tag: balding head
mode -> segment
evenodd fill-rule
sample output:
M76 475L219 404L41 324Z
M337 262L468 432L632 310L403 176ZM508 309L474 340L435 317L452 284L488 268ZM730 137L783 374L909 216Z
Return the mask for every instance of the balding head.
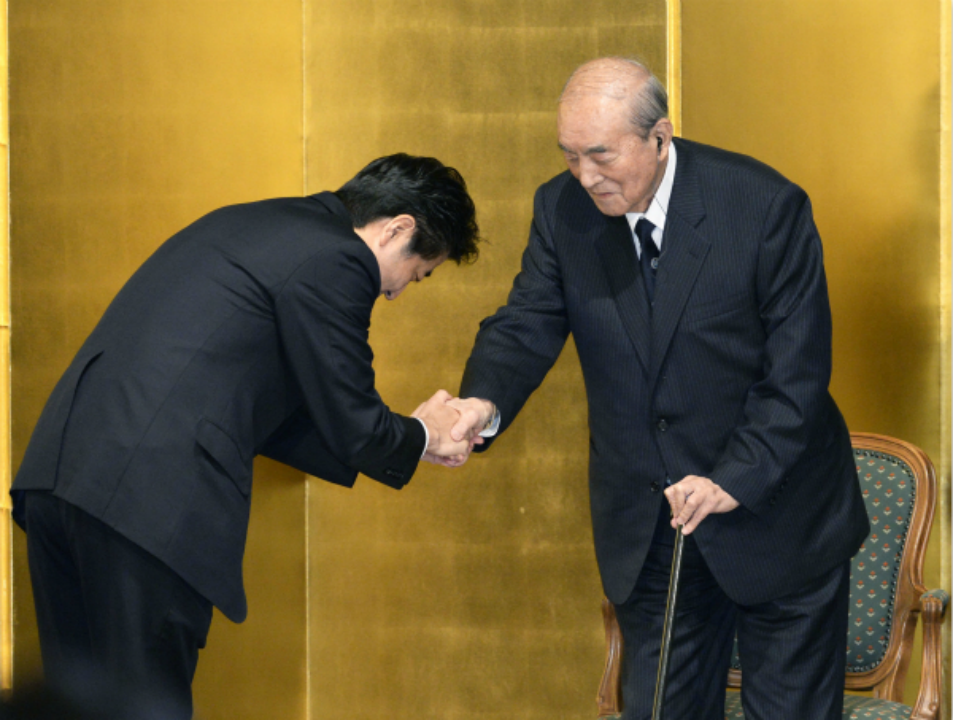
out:
M595 96L617 102L624 106L629 121L637 133L644 139L661 119L667 117L668 105L666 91L656 77L643 65L637 61L621 57L604 57L587 62L575 70L565 85L558 104L572 104L591 99Z
M623 58L602 58L582 65L570 78L561 96L557 116L558 143L570 171L590 196L599 210L610 217L632 212L645 212L664 176L673 130L671 123L665 116L667 103L664 89L643 65Z

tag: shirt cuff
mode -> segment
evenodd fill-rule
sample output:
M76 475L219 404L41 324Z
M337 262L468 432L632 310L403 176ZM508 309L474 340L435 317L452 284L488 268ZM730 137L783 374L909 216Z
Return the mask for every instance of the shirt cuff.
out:
M429 432L426 425L422 419L418 418L413 418L418 420L421 424L423 428L425 437L425 442L423 450L420 457L422 459L426 454L430 441Z
M487 427L479 433L479 436L486 438L493 437L498 433L501 420L501 416L498 409L494 407L494 415Z

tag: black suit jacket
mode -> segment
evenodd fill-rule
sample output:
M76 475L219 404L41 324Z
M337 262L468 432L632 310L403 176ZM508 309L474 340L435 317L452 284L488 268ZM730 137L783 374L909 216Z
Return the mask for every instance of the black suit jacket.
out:
M606 595L615 603L625 602L634 586L652 538L665 483L693 474L709 477L742 504L737 511L704 519L694 536L717 581L733 600L746 605L781 596L851 556L868 532L867 518L857 484L848 431L828 390L831 368L831 319L820 242L805 192L768 167L749 158L676 138L678 156L656 283L654 312L649 312L632 236L625 217L604 217L568 171L538 189L528 247L506 306L483 322L465 372L460 395L489 398L499 406L504 431L555 361L569 332L573 333L586 385L590 436L589 483L595 546Z
M332 482L351 486L358 471L398 489L410 480L425 445L424 431L419 422L390 412L375 390L371 350L367 342L372 307L381 289L376 256L354 232L348 212L332 192L309 197L280 199L223 208L208 215L166 241L124 286L57 385L38 422L13 486L14 498L23 489L45 489L97 517L169 565L230 618L240 622L247 613L242 577L242 562L249 515L253 456L261 453Z

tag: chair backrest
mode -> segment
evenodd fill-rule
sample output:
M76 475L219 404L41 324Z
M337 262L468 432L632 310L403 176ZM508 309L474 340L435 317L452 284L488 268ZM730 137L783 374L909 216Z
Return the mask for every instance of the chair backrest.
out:
M914 445L890 437L854 432L851 436L859 481L871 523L871 533L852 560L850 610L847 643L847 689L864 690L876 688L878 697L900 702L913 644L913 636L920 610L920 596L926 591L922 579L925 552L932 524L936 498L935 470L927 455ZM738 687L742 678L736 646L728 686Z

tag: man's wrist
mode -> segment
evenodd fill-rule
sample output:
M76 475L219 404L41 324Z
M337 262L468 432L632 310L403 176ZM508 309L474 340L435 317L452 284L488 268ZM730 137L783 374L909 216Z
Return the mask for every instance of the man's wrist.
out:
M486 419L484 425L480 430L487 430L492 424L497 414L495 405L490 400L483 400L484 403L487 410L486 413Z
M423 450L421 453L421 460L427 454L430 442L430 435L429 430L426 424L423 419L419 418L413 418L418 420L423 428L425 440Z
M487 418L483 427L478 434L482 437L493 437L498 433L500 422L500 414L495 404L488 400L483 400L487 407Z

